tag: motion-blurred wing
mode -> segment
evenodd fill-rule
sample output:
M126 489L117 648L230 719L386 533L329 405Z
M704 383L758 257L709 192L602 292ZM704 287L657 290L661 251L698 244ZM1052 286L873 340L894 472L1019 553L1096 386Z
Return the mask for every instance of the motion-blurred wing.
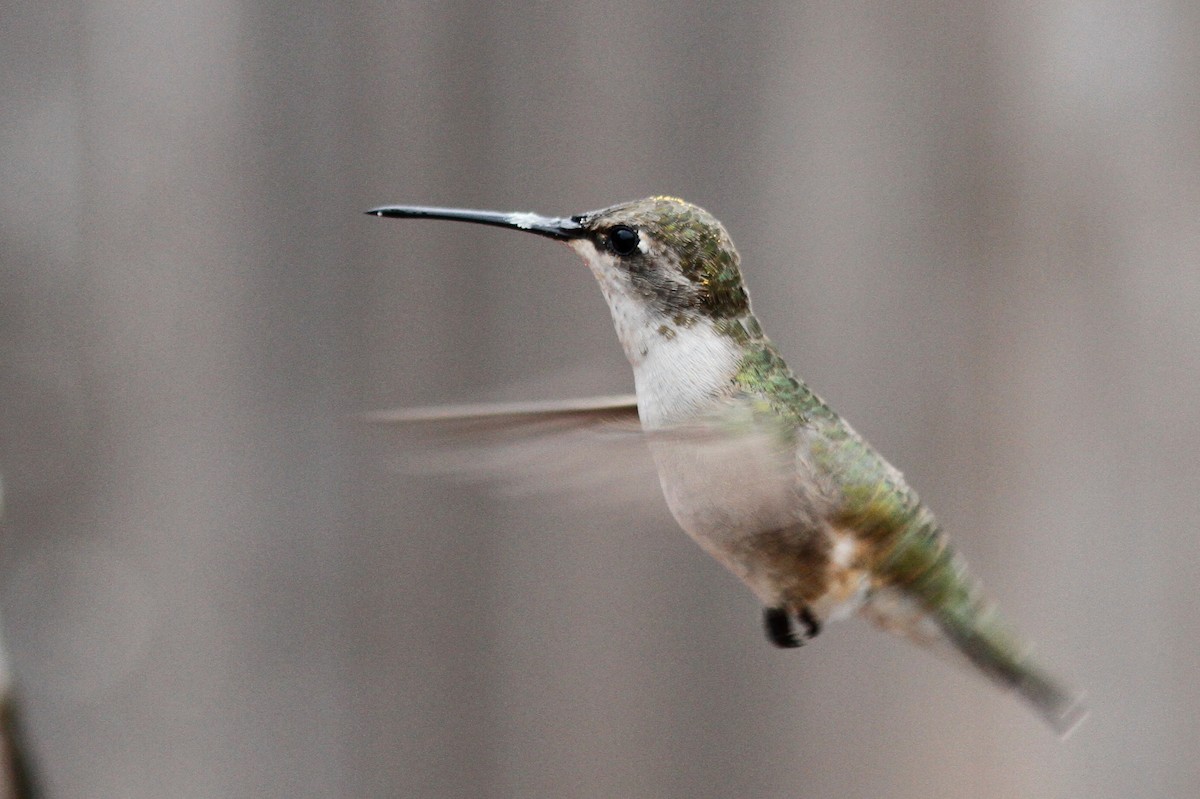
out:
M536 428L548 426L586 428L617 423L638 423L636 395L616 395L589 398L512 403L489 403L435 406L368 412L359 418L366 423L398 426L440 428L442 432L512 431L524 428Z
M404 473L428 474L495 483L505 494L567 494L573 500L589 504L662 503L658 480L642 431L633 394L561 400L434 406L371 412L357 418L375 430L386 446L385 459Z

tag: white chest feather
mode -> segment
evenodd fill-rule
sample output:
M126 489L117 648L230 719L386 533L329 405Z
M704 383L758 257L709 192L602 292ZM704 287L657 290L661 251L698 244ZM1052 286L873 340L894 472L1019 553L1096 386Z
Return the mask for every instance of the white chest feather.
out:
M665 324L638 338L646 339L639 349L640 358L633 365L636 391L643 423L649 430L685 421L697 414L707 412L716 397L728 393L742 354L734 342L714 329L706 319L687 326L674 327Z

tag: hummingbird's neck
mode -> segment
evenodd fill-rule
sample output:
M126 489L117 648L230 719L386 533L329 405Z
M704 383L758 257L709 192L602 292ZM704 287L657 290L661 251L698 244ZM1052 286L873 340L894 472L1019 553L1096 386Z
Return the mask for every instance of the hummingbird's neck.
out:
M674 301L671 279L652 286L629 279L609 255L597 251L592 245L583 243L575 246L595 276L611 312L614 328L633 370L642 425L652 428L685 422L698 415L710 412L714 403L738 390L736 379L748 351L766 340L743 292L734 315L715 314L709 306ZM677 280L680 293L688 290L682 276Z
M636 390L643 424L651 428L684 422L698 414L710 412L712 405L736 391L736 379L749 347L763 338L757 322L749 312L743 317L735 320L714 320L706 316L651 319L649 324L641 325L614 320L618 334L634 372Z

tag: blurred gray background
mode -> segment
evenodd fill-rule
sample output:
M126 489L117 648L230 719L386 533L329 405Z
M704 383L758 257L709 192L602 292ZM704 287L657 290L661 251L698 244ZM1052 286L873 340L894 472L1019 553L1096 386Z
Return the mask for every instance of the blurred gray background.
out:
M84 2L4 4L0 40L0 460L6 503L0 559L0 612L38 763L53 797L1186 797L1200 792L1197 450L1200 446L1200 7L1187 3L530 3ZM1088 689L1093 716L1061 743L1012 697L860 622L836 625L799 653L767 646L754 597L678 532L661 503L571 503L398 473L394 452L346 419L359 410L438 402L625 392L633 385L597 287L574 255L543 240L480 227L373 220L360 212L385 201L574 213L658 192L684 196L716 213L737 240L759 317L796 369L911 478L993 594L1046 660Z

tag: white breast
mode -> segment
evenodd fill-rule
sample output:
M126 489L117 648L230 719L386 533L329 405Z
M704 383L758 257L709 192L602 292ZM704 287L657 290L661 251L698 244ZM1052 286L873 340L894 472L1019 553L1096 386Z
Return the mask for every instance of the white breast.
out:
M640 414L644 425L649 429L685 422L694 417L711 411L715 399L728 395L742 355L741 351L731 339L715 330L708 320L699 320L688 327L665 324L646 335L633 336L640 357L633 367Z

